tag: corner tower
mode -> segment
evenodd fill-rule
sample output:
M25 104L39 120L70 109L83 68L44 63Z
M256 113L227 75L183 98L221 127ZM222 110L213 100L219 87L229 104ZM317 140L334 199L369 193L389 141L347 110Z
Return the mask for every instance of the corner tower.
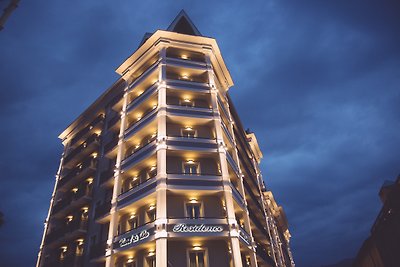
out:
M146 34L139 48L115 70L122 77L97 100L60 135L65 147L55 185L40 251L37 266L167 267L294 266L291 256L277 258L274 231L270 231L268 219L271 213L264 192L264 184L258 164L262 156L254 134L246 133L227 93L233 82L215 40L201 35L185 12L181 11L166 31L159 30L151 34Z

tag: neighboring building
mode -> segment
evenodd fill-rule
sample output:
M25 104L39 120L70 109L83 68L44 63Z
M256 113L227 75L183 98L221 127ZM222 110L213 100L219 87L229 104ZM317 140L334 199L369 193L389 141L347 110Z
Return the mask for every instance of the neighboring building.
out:
M283 209L277 206L270 192L266 192L258 164L262 156L254 134L246 133L227 93L233 83L215 40L201 35L183 10L165 31L159 30L152 34L146 34L139 48L116 70L122 77L98 99L59 136L65 147L58 172L37 264L41 267L53 266L184 267L294 266L289 247L289 233Z
M395 267L400 266L400 176L398 176L396 182L385 182L379 193L383 206L371 230L371 235L364 242L353 264L354 267Z

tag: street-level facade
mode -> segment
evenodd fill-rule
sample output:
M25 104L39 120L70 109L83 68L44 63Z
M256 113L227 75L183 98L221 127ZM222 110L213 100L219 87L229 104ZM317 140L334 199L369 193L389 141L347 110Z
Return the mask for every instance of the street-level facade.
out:
M255 135L245 131L228 95L228 90L233 84L215 40L201 35L183 10L165 31L159 30L152 34L146 34L139 48L115 70L122 76L59 136L65 148L60 163L37 263L38 267L56 266L183 267L295 266L289 248L290 235L282 208L276 205L271 192L266 191L258 164L262 157Z

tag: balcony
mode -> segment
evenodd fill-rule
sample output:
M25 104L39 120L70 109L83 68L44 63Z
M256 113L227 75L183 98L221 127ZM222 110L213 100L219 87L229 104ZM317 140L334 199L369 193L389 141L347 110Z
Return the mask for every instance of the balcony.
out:
M66 240L73 240L85 234L87 229L87 222L85 219L84 221L78 220L74 220L70 222L65 226L54 230L53 230L47 235L45 241L46 245L47 245L51 244L55 246L60 243L62 242L66 242Z
M151 141L147 143L135 150L121 162L121 169L124 170L128 169L129 167L134 165L140 161L154 153L156 148L156 143L155 136L152 140L148 140Z
M108 155L117 148L118 143L119 139L119 138L118 134L114 134L114 135L111 140L108 141L104 146L104 155Z
M215 152L217 151L218 146L215 139L208 138L204 137L195 137L175 136L168 136L167 140L167 144L169 149L177 149L190 150L205 151L209 151L211 150Z
M90 249L90 259L94 259L102 257L106 256L105 255L105 253L107 248L107 244L104 242L105 243L101 243L91 246Z
M119 113L115 113L113 117L107 122L107 130L114 130L116 127L118 120L119 122L121 118L119 114Z
M244 199L242 195L236 187L232 184L230 184L230 186L232 190L232 194L237 203L243 207L241 208L245 208L246 206Z
M118 208L121 208L127 204L131 203L148 195L154 192L157 185L157 181L155 178L156 174L154 176L138 184L127 191L122 193L118 196Z
M79 132L71 139L70 144L69 142L70 147L74 147L74 146L77 142L85 137L94 129L101 130L101 126L103 122L104 116L103 114L102 114L95 118L88 126L87 126Z
M64 158L63 162L64 166L71 166L75 164L79 161L80 157L78 157L78 155L82 155L84 153L80 153L84 151L87 153L84 154L88 154L94 151L94 148L100 144L100 137L95 133L90 136L86 141L79 146L68 153L66 155Z
M156 91L158 87L158 82L154 83L144 90L144 92L132 100L127 106L127 112L129 112L133 110L152 96L155 91L156 93Z
M101 218L102 217L103 217L110 212L111 208L111 201L105 201L103 204L96 206L95 211L95 218L96 220Z
M237 174L239 173L239 169L237 164L236 162L228 151L226 151L226 158L228 162L232 168Z
M94 158L90 158L79 165L75 168L66 173L58 182L57 187L59 189L63 188L63 191L65 191L72 186L83 179L93 174L96 169L97 164L97 160Z
M157 111L158 110L153 108L144 113L144 115L138 120L130 123L125 131L125 140L133 135L148 123L153 120L156 117Z
M213 114L213 110L209 108L191 107L180 105L168 105L167 108L167 113L168 111L171 115L182 116L192 116L202 118L208 118L212 116Z
M64 216L72 210L73 210L84 205L89 203L92 199L91 194L91 190L78 190L76 194L71 195L71 194L59 201L55 204L52 210L52 215L56 217L56 218L60 218Z
M268 266L274 267L276 266L274 261L269 255L267 251L262 245L258 244L257 243L256 252L257 258L259 258L263 260L267 265Z

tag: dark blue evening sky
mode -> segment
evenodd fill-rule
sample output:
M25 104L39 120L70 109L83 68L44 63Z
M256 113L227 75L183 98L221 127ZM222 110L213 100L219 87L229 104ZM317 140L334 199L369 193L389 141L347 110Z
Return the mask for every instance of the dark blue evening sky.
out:
M264 154L262 169L267 186L273 190L276 199L286 210L292 235L292 250L298 267L319 266L354 257L362 242L367 236L381 205L377 193L384 180L393 180L400 172L400 32L399 1L289 1L285 0L247 1L77 1L50 1L38 0L21 2L0 33L0 103L1 119L0 136L1 144L0 165L2 176L0 182L0 209L5 215L5 223L0 229L0 267L34 266L39 247L62 147L57 137L61 131L118 78L114 70L136 48L144 33L166 28L183 7L204 35L216 38L235 83L230 92L244 125L255 132Z

